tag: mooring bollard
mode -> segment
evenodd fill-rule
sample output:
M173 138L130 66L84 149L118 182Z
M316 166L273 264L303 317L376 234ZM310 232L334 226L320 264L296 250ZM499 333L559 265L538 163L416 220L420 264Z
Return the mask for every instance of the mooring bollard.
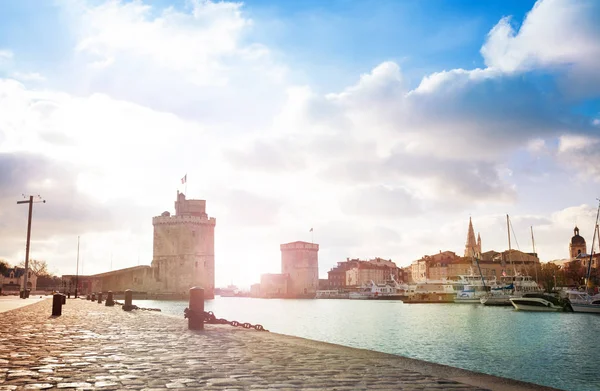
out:
M65 294L61 294L62 298L61 297L62 303L64 306L66 303L66 296Z
M189 292L189 304L188 325L188 329L193 330L204 330L204 289L199 287L192 287Z
M89 294L86 295L86 300L90 301L91 299L91 295Z
M67 298L70 299L71 294L69 291L67 294Z
M123 307L122 305L122 309L126 311L130 311L133 309L132 300L132 291L129 289L128 288L125 292L125 301Z
M91 297L91 301L96 301L96 293L94 293L96 292L92 293Z
M62 310L62 295L58 293L57 293L53 295L52 314L52 316L61 316Z
M113 293L112 291L108 291L107 294L107 298L105 304L105 306L113 306L115 305L113 297Z
M98 303L102 303L103 294L104 293L100 292L98 294Z

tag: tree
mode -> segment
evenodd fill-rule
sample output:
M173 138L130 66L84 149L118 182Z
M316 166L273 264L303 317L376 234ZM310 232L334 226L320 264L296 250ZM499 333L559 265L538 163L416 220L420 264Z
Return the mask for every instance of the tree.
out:
M575 285L582 285L583 281L586 276L587 270L579 259L567 263L564 268L564 274L568 284Z
M2 275L6 273L9 268L8 262L2 259L0 259L0 275Z
M38 277L43 276L49 276L47 261L41 260L31 259L28 266L30 271L38 276ZM25 266L25 262L21 262L21 264L19 264L19 267L23 267Z
M562 269L557 265L553 263L545 263L541 265L540 278L541 283L543 284L547 292L551 292L555 288L558 286L564 285L564 273Z

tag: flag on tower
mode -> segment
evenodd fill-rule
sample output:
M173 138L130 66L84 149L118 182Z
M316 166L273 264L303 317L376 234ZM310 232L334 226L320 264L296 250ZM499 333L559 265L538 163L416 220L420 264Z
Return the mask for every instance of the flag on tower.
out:
M184 184L186 183L187 179L187 174L182 178L181 179L181 183Z
M313 228L312 227L309 231L309 232L313 232Z

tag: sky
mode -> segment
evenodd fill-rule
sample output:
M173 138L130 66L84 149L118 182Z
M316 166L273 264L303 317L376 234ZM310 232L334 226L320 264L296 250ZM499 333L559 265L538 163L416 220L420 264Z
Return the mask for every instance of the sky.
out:
M469 218L481 235L483 251L508 249L506 214L513 225L512 247L532 252L532 229L541 261L566 258L575 224L591 246L599 194L600 167L600 2L593 0L488 1L394 0L273 2L255 0L239 3L196 0L7 0L0 3L0 257L15 265L24 259L28 206L15 204L25 196L38 195L47 202L34 204L30 258L44 259L55 274L75 274L79 236L81 275L152 263L152 217L173 209L178 189L190 198L207 200L207 213L216 219L216 286L257 283L262 273L280 273L280 244L300 240L319 243L319 276L346 258L386 258L403 267L425 255L448 250L463 254Z

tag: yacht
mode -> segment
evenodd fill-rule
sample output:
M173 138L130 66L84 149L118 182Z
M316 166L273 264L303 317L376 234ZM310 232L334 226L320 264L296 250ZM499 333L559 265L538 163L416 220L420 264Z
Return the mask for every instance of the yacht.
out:
M519 297L512 297L509 299L512 304L517 310L547 312L556 312L565 311L565 303L560 299L550 294L544 293L526 293Z
M319 299L348 299L349 297L349 293L337 290L317 290L316 293L316 298Z
M591 313L596 313L600 314L600 297L596 297L599 295L591 296L585 292L573 290L566 291L567 306L574 312Z
M408 297L403 301L406 303L453 303L456 293L453 282L445 280L434 281L430 280L425 282L419 282L409 286Z
M497 287L496 278L485 280L482 277L473 275L461 275L455 284L456 296L454 299L454 303L474 303L479 304L481 298L485 296L492 287Z
M487 306L512 306L510 299L512 297L521 297L523 294L528 293L542 292L542 290L537 283L533 280L531 276L501 276L498 286L492 287L490 291L484 296L479 299L481 303Z
M377 300L403 300L407 298L406 294L398 290L398 285L394 280L392 284L378 284L371 280L371 284L361 287L359 291L349 292L348 297L350 299Z

